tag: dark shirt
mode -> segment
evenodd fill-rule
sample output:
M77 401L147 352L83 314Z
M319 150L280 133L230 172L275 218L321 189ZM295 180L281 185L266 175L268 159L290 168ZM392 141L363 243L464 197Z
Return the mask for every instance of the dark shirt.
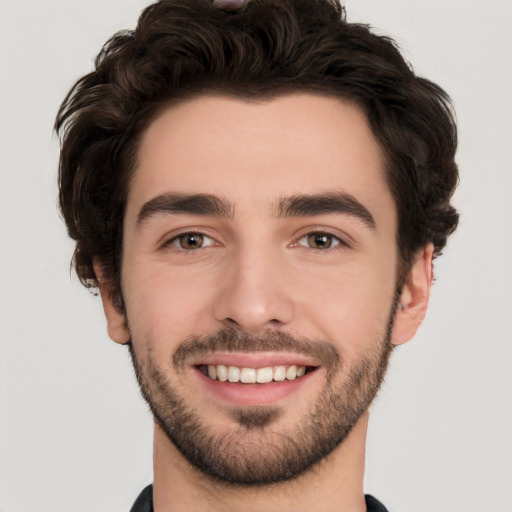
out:
M130 511L131 512L153 512L152 493L152 485L150 485L144 489L137 499ZM388 512L386 508L379 501L373 497L369 495L365 495L366 504L367 508L367 512Z

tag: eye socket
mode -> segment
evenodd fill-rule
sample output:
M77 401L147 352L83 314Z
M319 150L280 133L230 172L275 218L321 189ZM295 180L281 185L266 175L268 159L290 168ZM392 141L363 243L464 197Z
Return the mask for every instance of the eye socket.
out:
M312 232L305 235L298 240L297 244L301 246L306 247L317 250L327 250L342 245L348 245L339 238L329 233L325 232Z
M196 250L210 246L214 243L213 239L203 234L195 232L186 232L188 233L183 233L173 238L166 243L166 245L175 247L179 249L190 251L192 250Z

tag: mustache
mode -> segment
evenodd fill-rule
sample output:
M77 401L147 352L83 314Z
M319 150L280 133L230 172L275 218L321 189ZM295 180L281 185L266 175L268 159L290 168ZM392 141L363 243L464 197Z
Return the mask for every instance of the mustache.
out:
M340 355L333 345L325 341L314 341L304 337L298 337L278 331L268 331L260 336L254 336L232 329L226 328L206 336L194 336L184 341L178 348L172 358L172 365L176 371L183 370L188 360L209 354L213 352L244 352L248 353L265 352L283 352L301 354L318 360L327 370L335 368L339 364Z

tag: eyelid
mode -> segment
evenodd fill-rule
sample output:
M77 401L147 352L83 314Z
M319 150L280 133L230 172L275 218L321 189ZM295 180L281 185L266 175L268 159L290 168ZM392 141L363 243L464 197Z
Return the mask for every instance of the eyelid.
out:
M190 252L204 248L210 247L219 243L212 237L203 231L199 229L185 229L177 233L173 233L170 237L164 239L163 243L160 245L164 248L172 247L178 250L186 252ZM186 249L179 246L179 239L187 235L199 235L203 238L203 242L206 240L210 241L207 244L197 248L198 249Z
M303 247L318 251L319 252L327 252L339 249L341 247L347 248L351 248L352 244L350 240L348 235L344 236L338 233L333 233L333 231L324 227L313 227L302 233L298 236L292 244L293 247ZM299 244L300 241L314 234L325 235L330 237L337 242L335 245L330 247L326 249L317 249L307 246L307 244Z

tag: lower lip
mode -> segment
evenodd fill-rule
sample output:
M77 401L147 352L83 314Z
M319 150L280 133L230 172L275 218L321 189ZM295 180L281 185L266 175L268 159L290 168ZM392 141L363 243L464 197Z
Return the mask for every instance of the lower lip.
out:
M316 370L307 373L303 376L290 381L274 382L263 384L248 384L223 382L212 379L204 375L200 370L194 369L201 383L208 392L220 400L234 405L243 406L250 406L267 405L278 402L288 397L300 389L312 379L317 372Z

